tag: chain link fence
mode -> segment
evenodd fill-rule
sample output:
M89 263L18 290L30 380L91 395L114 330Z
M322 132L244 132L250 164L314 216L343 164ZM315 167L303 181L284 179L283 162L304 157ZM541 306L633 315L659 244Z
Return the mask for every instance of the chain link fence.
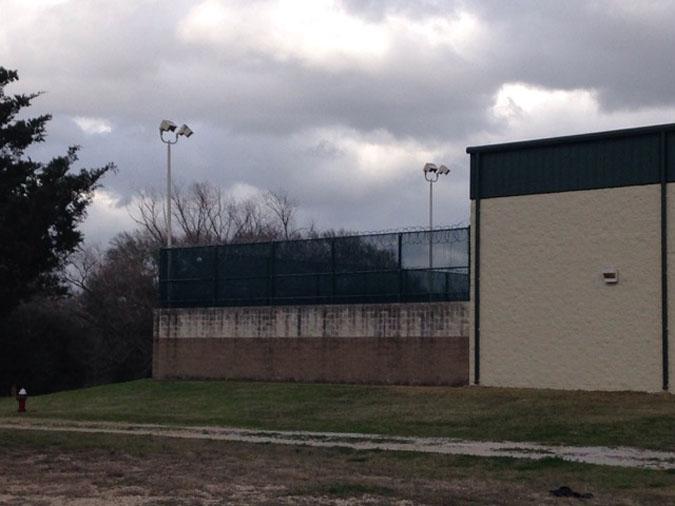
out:
M441 301L460 301L469 299L469 257L470 231L468 227L426 231L393 233L297 240L162 249L160 253L160 300L163 307L198 307L362 303ZM433 268L429 268L431 246Z

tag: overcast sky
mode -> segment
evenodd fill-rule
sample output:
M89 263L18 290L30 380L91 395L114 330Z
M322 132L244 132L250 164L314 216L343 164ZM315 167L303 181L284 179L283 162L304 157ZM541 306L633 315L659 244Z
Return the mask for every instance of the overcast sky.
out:
M428 186L421 171L425 162L445 163L453 171L434 186L435 224L469 223L467 146L663 123L675 122L675 1L623 0L434 0L193 0L0 0L0 65L19 71L20 82L5 91L12 93L42 90L47 92L34 102L29 114L52 113L47 140L33 155L44 160L65 152L67 145L82 145L80 167L97 167L111 161L119 166L117 175L107 175L83 226L88 242L106 242L114 233L134 227L126 211L138 189L165 190L166 149L158 137L158 123L164 118L189 125L196 133L179 141L172 151L175 180L183 184L205 180L239 196L260 189L284 190L299 202L301 225L313 220L319 227L372 231L428 224Z

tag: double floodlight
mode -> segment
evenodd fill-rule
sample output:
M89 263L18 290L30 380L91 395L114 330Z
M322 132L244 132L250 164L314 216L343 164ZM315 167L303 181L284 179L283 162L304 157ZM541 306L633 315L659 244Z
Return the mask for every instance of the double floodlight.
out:
M433 163L426 163L423 168L423 172L426 174L429 173L441 175L447 175L451 170L444 165L438 167Z
M176 124L169 120L162 120L160 124L159 129L160 135L166 132L174 132L177 128ZM183 124L176 132L176 136L181 136L190 137L194 133L187 124Z

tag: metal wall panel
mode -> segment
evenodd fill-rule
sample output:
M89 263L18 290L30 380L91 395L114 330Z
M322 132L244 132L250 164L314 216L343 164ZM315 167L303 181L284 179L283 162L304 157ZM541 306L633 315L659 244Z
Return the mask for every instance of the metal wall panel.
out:
M594 189L659 183L659 136L652 134L633 138L607 139L578 143L517 149L508 151L482 153L480 159L480 197L485 198ZM476 195L472 193L471 198L475 199Z
M659 173L662 153L661 144L662 136L665 132L668 182L675 181L675 124L616 131L496 145L466 148L471 157L471 199L573 191L660 183Z

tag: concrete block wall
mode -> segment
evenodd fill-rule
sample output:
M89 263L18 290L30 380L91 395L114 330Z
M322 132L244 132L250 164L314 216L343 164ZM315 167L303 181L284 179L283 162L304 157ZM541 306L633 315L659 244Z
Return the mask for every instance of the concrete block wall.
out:
M439 303L288 306L159 309L155 311L153 374L156 379L175 378L208 378L286 381L404 384L430 384L463 385L468 384L468 302L440 302Z

